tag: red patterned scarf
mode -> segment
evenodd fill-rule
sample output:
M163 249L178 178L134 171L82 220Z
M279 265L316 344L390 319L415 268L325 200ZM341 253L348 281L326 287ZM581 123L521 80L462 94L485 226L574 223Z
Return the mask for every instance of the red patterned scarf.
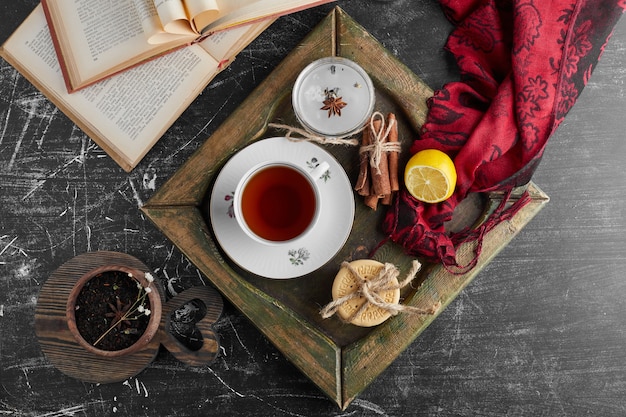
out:
M445 46L456 57L462 80L445 85L429 102L429 113L420 138L412 144L411 154L427 148L437 148L449 154L455 162L458 178L454 196L441 204L425 204L417 201L405 191L401 192L384 219L383 229L393 241L403 246L408 254L441 264L454 271L462 272L474 266L478 257L483 235L501 221L508 219L529 200L526 195L510 207L503 205L478 229L449 234L444 231L444 223L450 219L457 204L471 192L503 191L507 197L513 188L528 183L541 158L548 139L572 107L589 78L600 57L612 30L626 7L626 0L441 0L445 14L456 26ZM465 240L477 240L476 258L467 265L458 265L456 258L456 247Z

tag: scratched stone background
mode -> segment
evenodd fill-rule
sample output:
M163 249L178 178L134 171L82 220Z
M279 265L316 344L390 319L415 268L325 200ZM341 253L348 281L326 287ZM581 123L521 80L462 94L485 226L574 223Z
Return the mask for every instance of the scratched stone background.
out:
M60 374L41 354L33 328L33 314L39 290L52 271L72 257L89 251L112 250L132 254L152 268L170 291L205 282L199 272L138 210L288 53L333 7L328 5L280 19L256 40L198 97L134 171L126 174L94 143L6 62L0 60L0 415L30 416L191 415L240 416L295 416L514 415L626 415L626 174L624 168L626 125L626 21L621 20L588 87L549 145L535 180L553 200L405 352L344 411L341 411L293 366L230 304L217 325L222 347L218 360L210 366L190 370L163 351L146 371L121 383L105 385L82 383ZM450 28L435 1L421 0L372 1L348 0L337 2L433 89L456 77L454 66L442 48ZM31 0L16 0L0 4L0 43L4 41L38 2Z

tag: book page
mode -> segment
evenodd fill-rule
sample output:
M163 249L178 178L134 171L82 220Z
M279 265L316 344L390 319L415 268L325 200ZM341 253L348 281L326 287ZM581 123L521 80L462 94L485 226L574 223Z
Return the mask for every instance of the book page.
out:
M65 26L61 29L70 32L72 51L86 51L77 58L84 65L83 69L86 74L100 71L101 66L105 63L110 66L123 62L136 55L137 51L147 47L141 24L133 4L126 0L97 1L91 0L71 0L74 6L63 10Z
M180 38L180 34L171 33L166 31L163 25L155 4L155 0L132 0L136 10L144 32L145 38L149 44L160 44L166 42L172 41L173 39ZM186 36L197 36L188 23L186 20L184 24L186 28L180 32L186 32Z
M210 35L199 43L203 48L221 64L235 55L275 21L275 17L251 24L237 26L226 30L217 32Z
M191 20L187 13L183 0L152 0L156 9L163 28L165 32L176 34L196 33L191 24Z
M67 92L41 5L40 4L4 45L4 54L10 55L12 61L16 62L33 78L46 95L86 131L97 134L96 143L102 140L115 151L125 156L125 160L135 163L141 158L218 71L218 62L198 46L183 48L71 94Z
M183 0L183 1L188 12L194 28L197 32L204 27L214 21L223 14L222 9L223 9L222 0Z
M208 33L259 20L271 17L277 17L308 8L334 1L335 0L231 0L229 1L225 0L224 5L223 16L200 30L201 33Z
M62 54L66 59L66 64L72 67L69 72L78 76L76 80L72 80L75 87L91 82L118 70L157 54L165 45L155 46L147 42L138 10L133 0L48 0L47 3ZM175 44L185 44L185 38L177 38ZM189 42L198 36L194 34L189 36Z

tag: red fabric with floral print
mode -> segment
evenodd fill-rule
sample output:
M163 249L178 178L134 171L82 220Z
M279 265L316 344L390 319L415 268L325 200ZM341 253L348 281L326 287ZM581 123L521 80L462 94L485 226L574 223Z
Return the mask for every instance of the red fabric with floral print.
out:
M402 245L408 254L444 264L450 268L457 267L455 246L468 239L482 240L482 236L500 221L509 217L528 200L523 198L511 208L501 207L480 229L449 235L444 232L444 222L450 220L455 207L469 192L503 191L509 193L513 187L525 184L529 181L541 158L548 139L572 107L587 81L602 52L612 30L626 6L626 0L441 0L445 14L456 26L445 47L456 57L462 81L450 83L436 93L429 103L429 112L420 138L412 144L411 154L430 147L446 151L454 160L458 176L455 194L445 202L433 205L418 202L405 191L401 192L385 218L383 228L392 240ZM475 261L462 267L472 267Z

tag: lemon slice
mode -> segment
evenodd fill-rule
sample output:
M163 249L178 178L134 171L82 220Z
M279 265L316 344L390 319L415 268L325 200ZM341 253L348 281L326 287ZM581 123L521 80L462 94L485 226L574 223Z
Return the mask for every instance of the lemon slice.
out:
M428 203L436 203L444 201L450 197L454 192L457 176L454 164L450 157L445 153L436 149L427 149L414 154L409 160L405 168L404 179L405 185L410 194L420 201Z

